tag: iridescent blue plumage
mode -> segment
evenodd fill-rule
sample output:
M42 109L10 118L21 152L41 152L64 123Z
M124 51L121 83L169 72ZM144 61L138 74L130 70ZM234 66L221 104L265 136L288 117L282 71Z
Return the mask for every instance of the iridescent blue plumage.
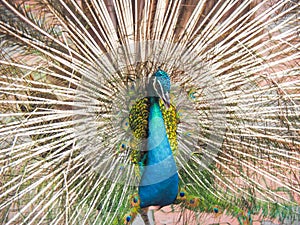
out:
M147 157L146 164L143 168L143 172L140 183L139 190L139 194L141 202L140 205L142 208L154 205L163 206L171 204L175 201L178 191L178 176L176 164L172 152L169 140L167 135L163 117L159 103L159 97L154 97L149 97L150 103L148 123L148 134L149 132L147 147ZM170 89L170 79L166 72L159 69L153 76L152 83L148 84L156 91L157 87L161 89L163 93L157 93L158 95L163 94L168 96Z

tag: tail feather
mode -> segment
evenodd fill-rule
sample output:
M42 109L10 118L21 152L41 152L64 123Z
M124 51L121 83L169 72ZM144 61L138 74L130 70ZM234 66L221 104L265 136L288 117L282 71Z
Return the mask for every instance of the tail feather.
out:
M141 175L138 169L146 163L144 153L140 151L146 147L149 107L144 90L145 81L160 67L168 73L172 82L170 93L170 107L160 102L167 134L178 171L180 182L179 186L187 192L187 201L177 201L181 216L186 208L193 211L202 224L201 216L221 217L220 212L240 219L242 223L254 223L255 215L261 215L260 222L267 218L277 218L280 222L299 223L300 184L299 177L300 122L299 49L299 3L293 0L251 1L230 0L226 1L177 1L43 0L24 1L0 0L0 219L2 224L90 224L124 224L124 215L132 213L133 219L139 211L132 206L130 199L137 191Z

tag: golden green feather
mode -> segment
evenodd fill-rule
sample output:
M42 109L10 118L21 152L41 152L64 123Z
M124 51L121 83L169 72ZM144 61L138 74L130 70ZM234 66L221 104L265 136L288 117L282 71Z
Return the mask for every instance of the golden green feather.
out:
M178 114L177 114L175 106L171 104L169 108L167 110L162 100L159 101L161 102L159 102L162 113L163 116L166 129L166 130L171 148L173 152L173 154L176 153L177 149L178 149L177 134L177 125L179 122Z
M147 98L142 98L135 102L135 104L131 107L129 117L129 124L135 138L139 139L146 139L148 136L148 126L149 106L149 99Z

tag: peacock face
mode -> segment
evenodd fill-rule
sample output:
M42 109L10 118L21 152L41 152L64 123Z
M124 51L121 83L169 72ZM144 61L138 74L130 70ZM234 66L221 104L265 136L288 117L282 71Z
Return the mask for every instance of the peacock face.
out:
M153 96L161 98L163 101L165 106L168 108L170 107L170 98L169 96L171 84L169 75L164 71L160 69L158 69L151 77L149 83L148 94L149 96Z

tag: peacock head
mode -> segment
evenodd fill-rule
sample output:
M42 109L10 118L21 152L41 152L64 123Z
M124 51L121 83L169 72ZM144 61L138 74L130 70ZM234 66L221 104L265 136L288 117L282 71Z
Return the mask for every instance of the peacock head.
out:
M170 106L170 98L169 96L171 84L169 75L164 71L159 68L158 69L151 77L148 86L148 95L151 97L158 97L162 99L166 108L169 108Z

